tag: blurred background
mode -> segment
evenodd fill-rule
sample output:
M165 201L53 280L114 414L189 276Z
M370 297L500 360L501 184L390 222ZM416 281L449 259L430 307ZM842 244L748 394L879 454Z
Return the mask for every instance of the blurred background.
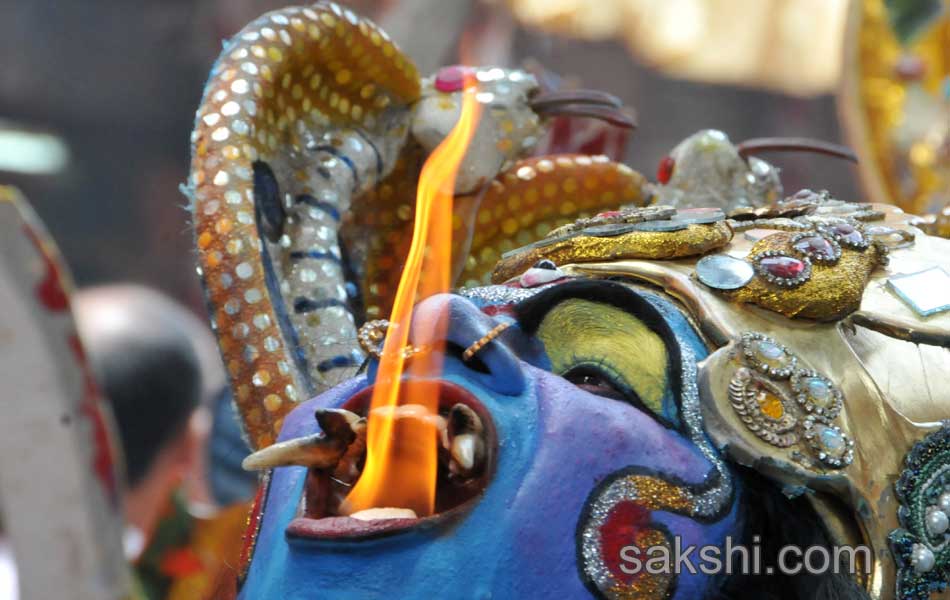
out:
M153 285L201 311L201 294L194 268L192 235L179 184L187 178L190 133L205 79L225 40L263 12L288 4L281 0L87 0L83 2L0 0L0 55L5 57L0 74L0 181L20 186L48 225L80 286L119 280ZM459 39L467 29L480 62L519 65L528 59L581 84L615 93L638 110L640 126L629 144L625 162L652 178L659 160L681 139L701 128L721 128L736 142L751 137L781 135L843 141L833 95L838 84L847 0L494 0L362 0L341 2L373 18L415 59L423 74L457 61ZM843 199L860 199L855 170L842 162L810 155L788 154L768 157L783 168L786 189L827 188Z

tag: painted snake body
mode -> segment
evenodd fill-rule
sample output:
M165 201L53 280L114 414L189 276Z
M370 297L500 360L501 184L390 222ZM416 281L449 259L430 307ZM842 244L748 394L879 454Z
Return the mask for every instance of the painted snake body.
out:
M539 140L544 116L557 112L590 116L629 126L615 98L591 92L539 95L534 77L520 71L452 67L425 81L379 27L334 4L321 2L310 7L292 7L265 14L228 41L210 76L192 134L192 173L186 191L191 198L199 262L212 319L247 434L256 449L273 443L285 414L301 401L352 375L363 360L355 330L364 317L385 316L410 239L416 180L424 157L447 135L459 115L462 74L469 73L478 80L478 100L487 107L459 174L456 192L467 195L456 212L457 261L467 278L488 272L500 252L514 247L514 230L527 229L533 242L557 224L620 203L640 203L643 178L630 169L601 158L563 156L520 160Z

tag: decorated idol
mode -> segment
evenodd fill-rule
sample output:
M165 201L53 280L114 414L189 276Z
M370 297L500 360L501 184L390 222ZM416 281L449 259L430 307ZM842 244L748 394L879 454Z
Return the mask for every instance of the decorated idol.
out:
M562 114L594 117L624 128L633 122L615 98L599 92L542 89L530 73L496 67L448 67L424 77L376 25L330 2L266 13L225 44L197 111L190 182L196 243L211 316L252 453L244 463L262 477L235 578L220 594L240 598L924 598L946 585L950 562L950 431L940 424L950 413L950 354L950 241L926 235L896 207L836 198L833 191L783 190L779 170L756 155L763 149L796 145L847 156L841 147L767 140L734 143L712 129L688 138L663 159L655 183L604 156L533 154L552 118ZM830 565L813 573L779 569L780 548L826 549ZM675 556L690 546L692 566L648 564L649 557ZM431 240L451 230L443 267ZM736 546L749 553L747 565L724 568ZM441 228L425 229L447 205L452 208ZM451 177L438 180L438 168L454 159Z

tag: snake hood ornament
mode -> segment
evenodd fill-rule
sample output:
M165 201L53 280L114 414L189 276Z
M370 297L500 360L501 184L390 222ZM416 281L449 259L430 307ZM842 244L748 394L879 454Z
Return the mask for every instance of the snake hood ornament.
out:
M460 171L456 192L476 199L466 207L508 215L499 191L525 180L534 169L521 163L542 135L545 117L563 113L598 117L626 127L634 126L613 96L582 91L543 93L529 73L498 68L447 67L430 78L421 78L413 65L374 24L331 2L304 8L291 8L265 15L230 40L213 69L197 114L193 138L192 176L185 192L191 197L200 266L213 319L240 406L252 417L244 423L255 447L272 443L282 416L298 402L353 374L363 360L355 333L364 315L373 318L387 310L411 235L416 179L426 154L442 140L457 119L464 76L469 72L478 83L478 100L487 108ZM508 231L507 222L470 214L486 227L474 235L497 236ZM630 201L637 201L640 190L633 172L625 169L623 185L613 184ZM555 183L568 177L552 157L539 164ZM595 197L555 216L562 220L603 204ZM554 220L539 207L533 219L535 226ZM586 168L594 178L613 170L613 165ZM460 247L457 273L465 267Z

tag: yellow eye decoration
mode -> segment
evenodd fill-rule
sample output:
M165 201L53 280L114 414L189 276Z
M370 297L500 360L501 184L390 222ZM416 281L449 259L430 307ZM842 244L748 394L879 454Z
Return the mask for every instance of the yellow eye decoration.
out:
M568 299L558 304L545 315L537 331L537 336L544 344L553 372L563 376L582 388L604 396L620 398L638 402L657 415L669 419L671 411L663 407L668 383L669 356L664 341L642 321L625 310L607 304L580 299Z

